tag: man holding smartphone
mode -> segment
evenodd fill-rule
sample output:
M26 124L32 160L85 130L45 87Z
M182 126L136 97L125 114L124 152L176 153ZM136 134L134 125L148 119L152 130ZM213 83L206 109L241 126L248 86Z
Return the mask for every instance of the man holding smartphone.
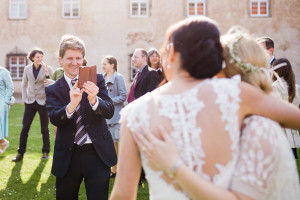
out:
M53 84L49 85L46 89L47 105L50 120L53 125L57 126L57 132L54 149L52 172L56 177L56 199L78 199L78 193L82 180L84 180L86 189L87 199L108 199L108 194L110 174L110 167L116 165L117 159L112 139L105 120L113 117L114 109L113 103L108 94L103 76L97 73L97 85L90 81L86 82L80 90L78 87L78 79L79 67L82 66L85 54L85 46L82 40L75 36L69 35L65 35L62 39L59 51L59 61L64 70L64 75Z

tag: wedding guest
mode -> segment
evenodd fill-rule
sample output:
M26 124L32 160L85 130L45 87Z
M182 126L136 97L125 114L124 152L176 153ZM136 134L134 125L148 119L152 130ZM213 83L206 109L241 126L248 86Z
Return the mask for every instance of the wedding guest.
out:
M265 49L269 56L269 63L271 66L276 59L274 55L274 42L272 38L268 37L262 37L257 39L257 42L262 45L263 48Z
M276 72L280 79L276 79L278 78L274 74L272 78L274 82L272 86L273 86L274 94L281 99L294 105L299 108L300 104L300 95L298 94L298 90L296 89L295 76L293 69L288 59L284 58L280 58L280 59L275 60L273 64L274 71ZM285 128L284 131L288 139L290 146L292 149L295 158L298 159L297 152L297 148L299 148L300 146L300 136L298 130Z
M13 92L14 92L14 88L11 76L10 77L10 72L6 69L4 67L0 66L0 143L1 147L0 150L0 154L4 153L5 151L9 146L9 141L4 138L8 136L8 119L9 105L11 101Z
M105 73L104 76L105 82L108 89L108 93L113 102L115 108L113 117L111 119L107 119L107 122L110 133L111 133L115 148L117 154L118 156L118 146L120 135L119 137L120 126L119 122L120 118L120 114L119 113L124 106L124 102L126 101L126 88L125 81L123 75L117 72L118 68L118 66L117 59L113 56L105 56L102 60L102 68ZM117 172L117 165L116 165L111 168L111 177L115 177Z
M243 193L243 187L230 189L232 179L239 154L240 128L245 117L254 114L265 115L279 121L283 124L292 127L300 127L300 112L288 104L284 104L273 97L265 94L247 83L234 79L217 79L213 78L222 68L222 49L219 37L219 31L215 22L205 17L198 17L184 20L172 26L168 29L164 47L165 70L168 83L143 97L124 108L121 113L121 137L119 161L119 170L110 199L135 199L140 165L144 166L150 189L150 199L251 199ZM161 151L160 158L164 156L168 166L162 166L153 161L157 157L151 157L151 153L164 142L161 137L149 145L145 142L140 145L136 141L143 134L138 134L143 130L139 127L143 126L151 131L145 133L144 137L150 140L151 137L155 138L159 129L159 124L163 124L170 136L179 155L166 153ZM295 164L291 170L295 176L296 172ZM296 196L300 193L298 188L295 193L291 194ZM284 114L281 109L276 109L279 105L284 108ZM288 112L289 120L286 118Z
M64 69L64 75L53 84L46 87L47 105L50 120L53 125L57 126L57 136L55 142L52 168L51 172L56 176L56 199L78 199L78 193L81 184L84 180L87 199L108 199L108 195L110 175L110 168L116 164L117 160L116 154L111 136L108 130L106 119L112 118L114 111L113 103L108 94L104 79L101 74L97 74L97 84L90 81L83 84L83 88L78 89L78 81L79 67L82 66L86 50L84 42L80 38L70 35L64 35L59 46L59 60L60 64Z
M18 150L17 156L11 160L14 162L18 162L22 160L25 152L26 152L27 143L28 135L31 125L36 113L38 112L40 117L40 123L43 143L42 152L43 154L41 158L43 160L48 159L48 155L50 151L49 126L48 113L47 114L46 104L45 85L44 83L46 79L50 79L53 73L52 67L43 62L44 53L40 48L35 48L28 53L28 59L33 62L33 64L27 65L24 69L22 83L22 97L25 104L25 109L23 117L22 125L22 129L20 135L20 142Z
M56 69L53 74L51 78L53 80L52 84L53 83L62 77L64 73L64 69L61 67L60 67Z
M147 53L148 53L148 61L147 59L148 66L149 66L154 69L157 70L162 68L160 61L161 57L160 58L160 54L157 49L153 48L150 48Z
M150 67L156 70L159 76L158 81L160 86L167 82L165 76L162 65L161 64L161 58L160 54L157 49L154 48L150 48L148 51L148 60L147 62Z
M136 75L130 90L128 97L128 103L130 103L147 93L153 91L158 85L159 84L158 79L158 74L155 72L156 71L147 65L148 55L146 50L139 48L134 51L132 58L133 65L138 69L138 73Z

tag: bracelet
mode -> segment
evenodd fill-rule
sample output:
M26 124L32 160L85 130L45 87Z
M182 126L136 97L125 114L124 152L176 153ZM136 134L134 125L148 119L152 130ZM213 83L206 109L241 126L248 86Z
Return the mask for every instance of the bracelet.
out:
M169 170L165 170L165 171L169 177L173 179L175 176L178 169L183 163L179 158L175 163Z
M48 75L44 77L47 79L50 79L50 76Z

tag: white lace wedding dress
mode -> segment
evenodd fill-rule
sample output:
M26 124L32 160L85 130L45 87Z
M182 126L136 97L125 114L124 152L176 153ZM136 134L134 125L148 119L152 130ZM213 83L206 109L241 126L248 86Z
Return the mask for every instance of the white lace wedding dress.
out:
M200 83L188 90L179 94L172 94L164 95L160 94L161 90L167 90L171 83L167 84L156 90L136 100L121 111L121 122L126 121L128 127L132 133L140 131L142 125L155 133L158 125L162 125L168 130L176 145L181 158L184 163L201 177L217 186L227 189L235 190L257 199L300 199L298 175L295 162L291 153L284 135L280 127L270 120L262 117L253 116L244 121L246 125L241 138L240 134L238 113L240 101L240 90L238 86L239 81L231 79L209 79ZM165 199L180 200L190 199L188 195L178 187L175 182L167 179L164 173L149 166L147 160L141 155L142 165L145 171L150 190L150 199L157 200Z

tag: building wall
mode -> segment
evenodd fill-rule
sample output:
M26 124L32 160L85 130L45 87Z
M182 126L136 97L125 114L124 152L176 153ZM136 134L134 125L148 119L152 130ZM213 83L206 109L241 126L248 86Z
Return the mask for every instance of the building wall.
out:
M261 18L250 17L250 0L239 1L233 0L225 0L223 1L207 1L208 10L207 15L217 21L223 34L227 32L232 25L240 25L246 27L255 37L268 36L274 39L275 47L274 54L276 58L280 58L284 57L290 60L296 76L296 82L300 85L300 12L300 0L270 0L270 17L259 17Z
M27 52L35 46L42 48L45 54L45 62L55 68L59 67L57 51L61 36L65 34L72 34L78 36L84 40L87 49L86 56L89 65L96 64L98 67L98 72L102 72L100 63L103 55L107 54L111 54L117 57L119 64L119 72L125 76L128 92L130 85L130 55L135 48L141 47L147 49L151 47L160 48L164 39L166 30L168 26L178 21L187 17L187 0L149 0L149 17L145 18L130 18L130 0L81 0L81 17L73 19L62 18L62 0L27 0L27 18L23 20L13 20L9 19L9 0L5 1L0 1L0 26L2 27L0 33L0 65L7 67L6 56L10 51L16 47L22 51ZM250 0L239 1L233 0L213 1L215 0L206 0L206 16L214 18L218 23L223 34L233 25L240 25L244 26L257 37L267 35L272 37L275 42L275 57L287 57L291 62L295 70L297 82L300 83L300 58L299 54L300 50L300 1L296 0L270 0L270 17L260 18L256 18L250 17L249 10ZM21 92L21 81L14 81L16 92Z

